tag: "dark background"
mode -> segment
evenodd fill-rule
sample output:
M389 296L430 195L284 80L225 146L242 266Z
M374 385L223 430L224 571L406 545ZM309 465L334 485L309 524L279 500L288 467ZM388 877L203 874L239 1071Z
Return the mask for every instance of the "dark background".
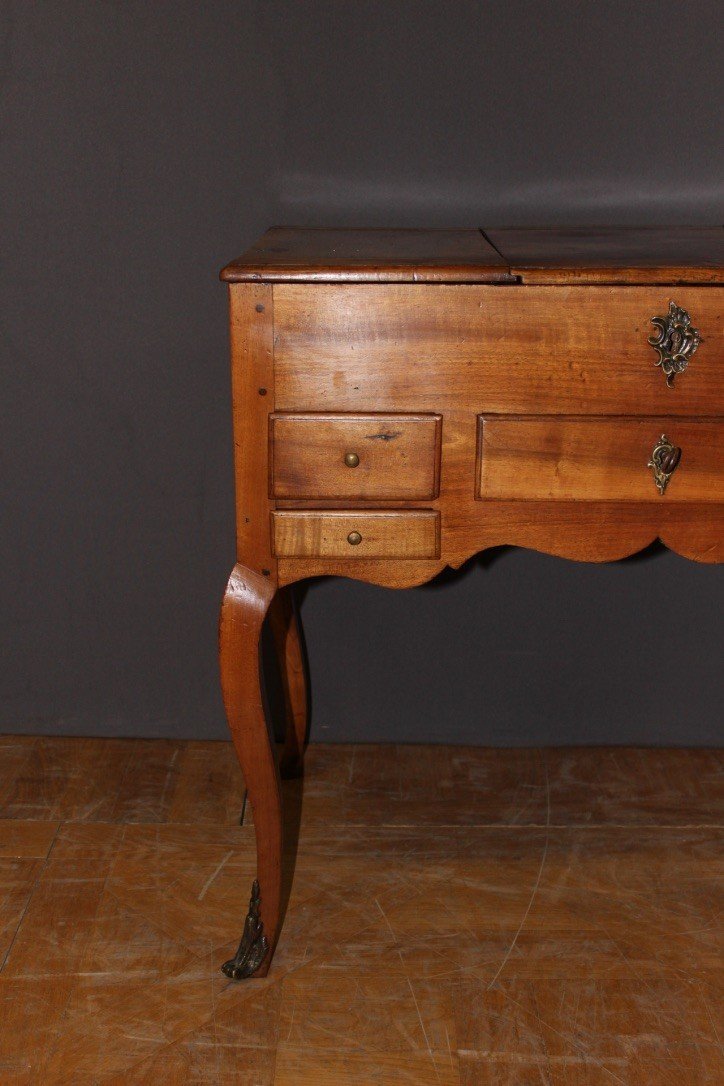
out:
M225 736L215 658L217 607L233 558L233 492L225 293L216 271L272 223L320 225L705 224L722 222L721 3L514 2L241 2L87 2L2 3L0 155L2 168L1 247L0 469L2 478L0 724L5 730L108 735ZM571 742L710 743L717 739L722 690L722 573L657 550L635 560L597 568L512 550L477 561L432 587L400 593L343 581L314 582L302 596L310 654L316 739L392 739L524 744Z

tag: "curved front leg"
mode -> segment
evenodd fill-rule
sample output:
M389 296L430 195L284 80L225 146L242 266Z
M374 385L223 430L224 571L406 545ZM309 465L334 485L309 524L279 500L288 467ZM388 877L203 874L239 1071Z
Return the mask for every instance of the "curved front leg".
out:
M270 607L269 617L279 665L286 712L285 739L280 768L281 776L286 779L300 776L302 771L302 760L306 741L308 720L307 669L298 617L295 609L291 585L279 590Z
M267 975L277 938L280 918L282 836L281 791L275 751L269 731L262 696L260 673L260 638L263 621L275 594L275 585L264 577L237 563L231 574L222 603L220 623L220 664L222 691L228 722L253 811L257 851L257 878L254 883L241 942L235 958L222 966L225 974L234 979Z

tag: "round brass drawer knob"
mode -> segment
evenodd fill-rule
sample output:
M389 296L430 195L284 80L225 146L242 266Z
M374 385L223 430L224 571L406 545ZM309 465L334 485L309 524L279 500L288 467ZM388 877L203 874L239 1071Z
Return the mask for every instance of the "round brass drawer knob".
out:
M344 458L344 462L347 467L352 468L356 468L359 464L359 457L356 453L348 452Z
M348 534L347 539L348 543L353 546L359 545L362 541L362 537L360 533L356 531L353 531Z

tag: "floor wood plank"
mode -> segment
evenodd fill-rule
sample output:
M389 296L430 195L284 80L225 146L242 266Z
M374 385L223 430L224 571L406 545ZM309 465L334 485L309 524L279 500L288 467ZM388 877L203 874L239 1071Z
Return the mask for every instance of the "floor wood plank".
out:
M5 738L0 747L0 1082L13 1086L47 1083L155 1086L156 1082L258 1086L409 1084L448 1086L612 1086L716 1086L724 1079L721 890L722 758L714 750L492 750L444 747L311 747L304 780L285 783L289 827L298 822L296 869L281 941L268 979L235 985L218 971L238 942L255 863L252 819L239 824L242 783L230 743Z

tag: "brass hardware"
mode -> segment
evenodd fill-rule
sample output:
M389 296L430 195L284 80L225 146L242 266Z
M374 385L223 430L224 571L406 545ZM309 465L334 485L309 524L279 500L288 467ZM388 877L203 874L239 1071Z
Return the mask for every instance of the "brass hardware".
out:
M676 469L681 459L682 450L671 443L664 433L654 447L648 465L653 471L655 483L660 495L664 495L671 476Z
M357 454L350 452L345 455L344 460L345 465L350 468L356 468L359 464L359 457Z
M683 372L687 367L701 340L699 331L691 325L691 318L687 311L670 301L668 315L652 317L651 322L657 329L656 333L648 338L648 342L658 353L659 357L655 364L660 366L667 379L667 386L672 388L676 374Z
M263 932L263 923L259 916L260 890L258 880L254 880L252 890L249 907L244 926L243 934L235 957L222 965L222 972L231 979L238 980L252 976L262 963L269 948L268 941Z
M362 541L362 537L360 533L356 531L353 531L348 534L347 539L348 543L353 546L359 545Z

